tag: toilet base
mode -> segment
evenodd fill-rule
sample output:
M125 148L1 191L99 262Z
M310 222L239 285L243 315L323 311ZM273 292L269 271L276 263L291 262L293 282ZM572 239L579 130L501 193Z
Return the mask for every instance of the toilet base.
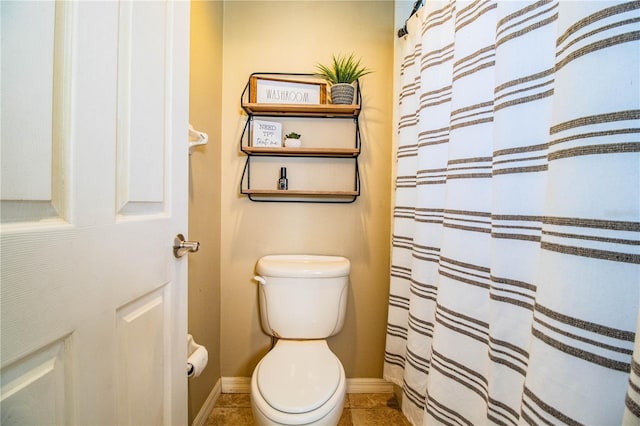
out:
M255 423L260 426L299 426L310 425L335 426L340 422L346 398L346 376L343 367L336 356L330 350L325 340L317 341L294 341L279 340L272 352L262 359L255 368L251 378L251 405ZM262 394L258 385L258 378L260 369L270 356L279 351L280 357L285 352L290 356L300 357L304 355L304 359L313 359L308 353L310 348L317 356L318 352L323 352L335 361L339 370L335 389L331 395L324 395L329 398L321 405L306 403L310 407L316 407L309 411L296 413L280 411L269 404ZM304 371L305 367L298 365L300 371ZM283 383L276 380L275 383Z
M336 426L341 418L345 402L345 398L342 399L340 403L335 406L329 413L322 418L310 423L278 423L268 418L257 408L255 403L253 400L253 393L251 396L251 405L254 421L257 426L302 426L306 425L329 426Z

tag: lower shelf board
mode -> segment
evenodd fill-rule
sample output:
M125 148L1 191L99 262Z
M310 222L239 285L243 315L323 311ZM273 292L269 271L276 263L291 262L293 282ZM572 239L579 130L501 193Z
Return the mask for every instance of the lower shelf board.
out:
M256 189L243 189L242 193L250 195L271 196L304 196L327 197L354 197L360 194L356 191L323 191L301 190L278 190Z

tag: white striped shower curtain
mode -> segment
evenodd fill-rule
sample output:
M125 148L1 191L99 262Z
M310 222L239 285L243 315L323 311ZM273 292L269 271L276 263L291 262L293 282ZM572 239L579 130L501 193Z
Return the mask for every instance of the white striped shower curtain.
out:
M428 1L409 21L402 54L392 261L384 377L403 389L403 411L414 425L553 424L615 425L640 423L640 346L634 351L640 293L640 2L562 1Z

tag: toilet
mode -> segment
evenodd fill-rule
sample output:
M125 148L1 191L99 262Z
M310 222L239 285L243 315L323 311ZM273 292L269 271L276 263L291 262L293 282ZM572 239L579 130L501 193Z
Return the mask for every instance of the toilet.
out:
M310 255L269 255L259 259L256 269L258 275L254 278L259 284L259 302L262 327L265 333L276 338L278 343L259 361L251 377L251 403L254 419L257 425L336 425L341 417L346 393L346 377L341 362L328 346L326 339L340 331L344 323L349 282L350 262L345 257Z

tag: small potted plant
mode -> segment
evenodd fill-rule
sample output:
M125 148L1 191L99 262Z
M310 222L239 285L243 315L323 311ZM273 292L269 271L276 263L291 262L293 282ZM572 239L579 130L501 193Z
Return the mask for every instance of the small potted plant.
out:
M328 66L320 64L316 65L317 75L323 78L329 83L331 92L331 99L333 104L352 104L353 102L355 89L353 83L361 77L373 72L360 64L361 60L356 58L354 52L349 55L332 55L332 63Z
M301 145L301 135L295 132L292 132L285 135L285 147L296 148L300 147Z

